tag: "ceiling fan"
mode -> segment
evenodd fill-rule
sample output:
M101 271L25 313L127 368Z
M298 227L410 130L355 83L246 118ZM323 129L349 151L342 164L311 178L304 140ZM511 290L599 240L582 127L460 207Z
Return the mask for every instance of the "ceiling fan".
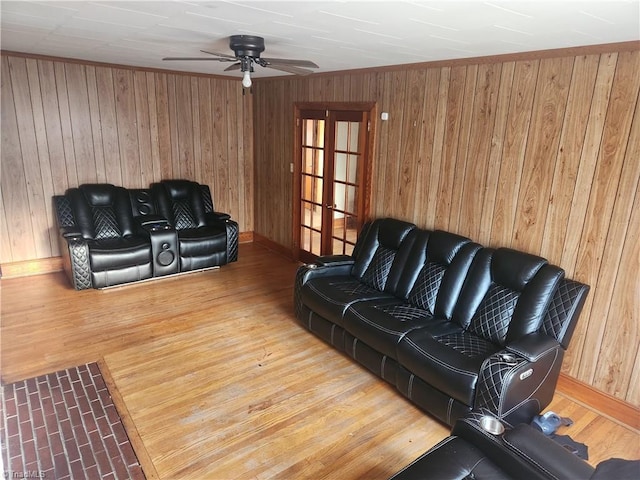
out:
M303 60L268 58L261 58L260 55L265 49L264 38L252 35L231 35L229 45L235 56L203 50L201 51L214 57L166 57L162 60L172 61L173 60L198 60L228 62L237 62L224 69L227 71L239 70L244 73L242 83L245 88L249 88L251 85L250 73L254 71L254 64L298 75L307 75L313 73L309 68L319 68L317 64L307 60Z

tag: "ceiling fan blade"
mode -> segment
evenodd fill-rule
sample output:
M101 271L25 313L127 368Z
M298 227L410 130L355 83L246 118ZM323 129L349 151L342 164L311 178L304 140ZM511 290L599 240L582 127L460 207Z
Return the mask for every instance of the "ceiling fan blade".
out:
M230 59L227 61L236 61L236 57L231 55L221 53L206 51L208 50L199 50L202 52L211 55L213 55L227 59Z
M267 64L265 67L290 73L303 76L312 74L313 71L295 66L286 65L282 65Z
M229 61L231 60L217 58L203 57L166 57L161 60L167 60L171 61L176 60L180 61L181 60L189 61L194 60L215 61Z
M287 59L271 58L265 58L261 57L261 59L273 65L288 65L300 67L313 68L319 68L319 66L312 61L304 60Z
M224 71L229 71L240 70L241 66L241 64L242 63L238 62L224 69Z

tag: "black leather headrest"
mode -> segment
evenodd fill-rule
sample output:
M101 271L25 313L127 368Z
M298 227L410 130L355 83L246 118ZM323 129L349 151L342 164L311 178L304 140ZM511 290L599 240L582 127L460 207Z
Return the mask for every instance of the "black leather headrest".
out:
M111 184L84 184L79 186L79 188L83 193L88 203L92 206L108 206L114 203L115 186Z
M492 278L498 283L514 290L522 290L525 286L548 261L544 258L519 251L506 248L498 248L493 254L491 265Z
M164 185L171 198L176 199L183 199L188 197L193 191L195 184L194 182L187 180L163 180L160 184Z

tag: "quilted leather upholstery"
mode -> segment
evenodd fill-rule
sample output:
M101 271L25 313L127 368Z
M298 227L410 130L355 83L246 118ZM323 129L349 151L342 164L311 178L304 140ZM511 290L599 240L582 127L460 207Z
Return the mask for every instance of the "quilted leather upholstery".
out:
M149 189L126 189L109 184L87 184L68 189L64 195L53 196L64 267L75 289L100 288L165 275L186 271L221 265L238 260L238 224L230 219L229 215L214 211L209 187L185 180L156 183Z
M564 353L588 290L588 286L564 278L564 271L540 257L504 248L484 248L468 239L448 232L422 230L401 220L379 219L365 225L359 236L349 265L321 257L315 265L300 267L295 283L294 298L296 316L307 328L398 388L400 392L441 420L450 424L474 408L482 408L508 422L528 421L551 401Z
M152 260L149 236L135 227L129 194L124 188L106 184L86 184L76 188L69 188L64 196L54 197L65 269L74 287L78 290L88 288L100 288L152 277Z
M515 480L524 478L534 480L583 479L591 478L594 468L539 431L526 424L514 426L506 425L503 435L494 435L484 430L480 422L487 412L475 410L457 421L450 435L391 477L391 480L460 480L465 479L490 480Z
M238 228L237 223L225 217L214 215L213 204L208 186L185 180L164 180L158 183L152 184L150 190L159 214L168 220L169 224L173 226L177 232L180 263L180 271L187 271L223 265L237 260L238 244Z

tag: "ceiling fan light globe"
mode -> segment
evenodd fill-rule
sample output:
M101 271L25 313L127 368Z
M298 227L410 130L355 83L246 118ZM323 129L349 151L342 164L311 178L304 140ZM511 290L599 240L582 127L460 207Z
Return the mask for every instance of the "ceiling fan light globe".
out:
M243 74L242 84L244 88L250 88L252 84L251 78L250 77L250 73L249 71L245 71Z

